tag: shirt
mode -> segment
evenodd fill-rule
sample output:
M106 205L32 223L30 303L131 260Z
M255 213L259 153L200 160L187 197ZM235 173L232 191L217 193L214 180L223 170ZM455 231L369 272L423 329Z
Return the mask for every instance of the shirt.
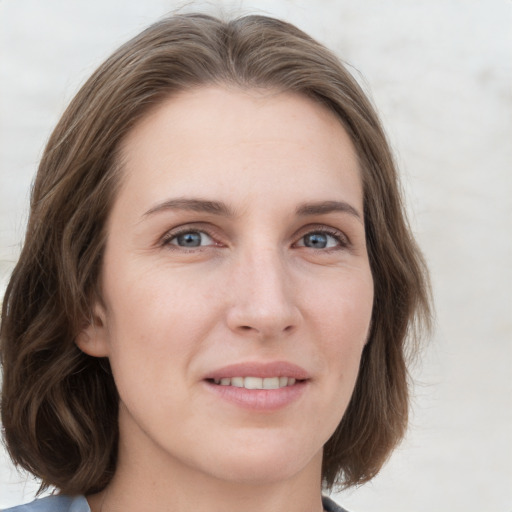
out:
M87 501L84 496L78 496L56 495L39 499L27 504L17 506L12 508L6 509L2 512L91 512ZM340 507L333 501L329 498L323 496L322 501L325 512L348 512Z

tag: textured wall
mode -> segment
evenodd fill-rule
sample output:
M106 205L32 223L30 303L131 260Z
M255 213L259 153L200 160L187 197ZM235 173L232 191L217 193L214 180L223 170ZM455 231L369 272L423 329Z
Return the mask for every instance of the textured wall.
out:
M227 12L265 12L289 19L325 43L355 67L355 73L373 97L381 113L397 155L409 201L413 225L432 270L437 312L437 331L421 365L415 371L417 382L411 428L407 439L373 483L337 497L349 509L362 512L385 511L512 510L512 242L512 2L505 0L432 0L421 2L406 0L339 0L279 1L211 2L209 8L220 3ZM0 293L14 264L23 232L29 188L45 139L77 87L113 48L179 3L161 0L0 0ZM0 507L32 499L35 484L14 471L0 450Z

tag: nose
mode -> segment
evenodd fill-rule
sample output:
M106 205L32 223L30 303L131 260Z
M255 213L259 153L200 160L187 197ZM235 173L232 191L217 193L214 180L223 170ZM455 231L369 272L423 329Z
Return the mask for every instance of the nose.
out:
M277 250L257 251L241 258L234 266L230 278L228 295L230 299L227 314L228 327L233 331L244 336L266 339L278 338L287 335L296 330L301 321L300 309L296 301L297 296L290 270L283 258Z

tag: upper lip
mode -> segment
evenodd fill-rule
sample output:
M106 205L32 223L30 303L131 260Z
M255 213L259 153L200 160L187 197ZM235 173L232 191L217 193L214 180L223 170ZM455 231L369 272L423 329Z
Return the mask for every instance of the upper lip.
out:
M239 377L258 377L262 378L273 377L290 377L299 380L305 380L310 378L309 374L304 368L292 363L284 361L275 361L273 362L247 362L229 365L212 371L205 375L205 379L217 379Z

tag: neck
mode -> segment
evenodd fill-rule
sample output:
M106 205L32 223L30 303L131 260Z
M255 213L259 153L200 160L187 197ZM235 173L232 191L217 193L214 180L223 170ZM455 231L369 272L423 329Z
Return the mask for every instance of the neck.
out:
M288 478L273 482L224 480L197 471L187 465L174 463L164 468L152 461L147 465L140 462L133 466L122 456L114 478L104 491L87 497L92 512L141 512L157 510L161 512L246 512L281 512L289 510L296 512L321 512L323 508L321 502L321 456L316 460L311 461L311 465ZM312 471L312 466L316 466L318 471Z

